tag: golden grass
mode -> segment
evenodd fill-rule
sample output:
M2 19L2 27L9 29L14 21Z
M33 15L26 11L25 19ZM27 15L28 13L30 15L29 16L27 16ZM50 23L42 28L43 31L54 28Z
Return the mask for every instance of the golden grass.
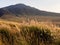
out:
M0 36L0 45L28 45L25 39L23 39L25 38L21 36L20 32L23 31L20 29L24 27L28 26L26 27L32 27L33 26L39 28L37 29L41 28L39 29L45 29L43 30L49 29L51 31L51 35L54 36L54 40L55 44L57 44L56 41L58 41L60 38L59 34L60 36L60 28L55 25L52 24L52 22L39 22L32 20L29 22L22 21L24 22L22 23L20 23L8 21L1 20L0 23L0 31L4 31L5 33L5 34L0 32L1 33ZM7 40L7 38L8 36L9 38ZM3 38L3 42L1 39ZM30 29L31 28L29 28L29 29ZM24 30L25 30L25 29L24 28ZM5 35L6 34L8 35ZM2 37L2 36L3 36L4 37ZM7 44L7 42L8 42L8 43ZM60 43L60 42L59 41L59 43ZM48 44L47 43L47 45L48 45ZM7 37L6 37L6 36L7 36Z

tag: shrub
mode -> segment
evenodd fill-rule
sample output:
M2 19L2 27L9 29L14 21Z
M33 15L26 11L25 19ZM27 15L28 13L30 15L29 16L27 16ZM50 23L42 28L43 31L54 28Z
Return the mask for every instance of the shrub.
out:
M9 40L10 38L10 34L7 28L1 28L0 31L0 36L2 43L6 44L7 41L7 44L10 44Z
M24 38L28 44L29 45L39 45L43 44L47 45L52 44L53 40L53 36L51 36L51 33L49 29L39 28L35 26L23 26L25 27L21 27L21 32L20 32L22 36L23 38L24 36Z
M21 44L19 38L19 33L14 33L9 31L13 31L8 29L9 28L1 28L0 31L0 32L1 43L3 43L0 45L4 45L2 44L7 45L20 45Z

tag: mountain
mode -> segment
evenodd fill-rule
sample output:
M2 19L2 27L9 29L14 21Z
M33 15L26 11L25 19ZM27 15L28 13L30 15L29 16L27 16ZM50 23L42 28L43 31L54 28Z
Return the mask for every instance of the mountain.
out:
M31 17L38 16L38 17L44 16L43 18L44 18L44 21L45 19L49 19L50 18L51 19L51 18L54 18L57 21L57 20L60 21L60 20L58 20L58 19L60 19L60 13L48 12L47 11L42 11L42 10L37 9L33 7L31 7L24 4L16 4L16 5L7 6L7 7L0 8L0 18L2 18L2 19L8 19L8 20L20 20L21 16L24 16L25 15L25 16L31 16ZM38 18L38 21L39 19L42 19L42 18ZM58 19L56 19L56 16ZM46 16L47 16L47 17ZM51 17L50 16L51 16ZM28 17L29 18L29 17ZM46 18L45 18L46 17ZM59 18L58 17L59 17Z
M56 16L56 15L60 16L60 14L56 13L48 12L36 9L37 8L32 7L22 4L15 4L17 5L13 5L6 7L0 9L0 16L4 14L3 13L9 12L10 13L18 16L19 15L37 15L50 16L54 16L52 15Z

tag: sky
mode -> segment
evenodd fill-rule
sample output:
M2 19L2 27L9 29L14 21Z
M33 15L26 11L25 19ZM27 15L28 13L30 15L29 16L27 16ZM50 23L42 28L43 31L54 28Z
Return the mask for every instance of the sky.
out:
M5 7L11 5L19 4L20 3L33 7L38 8L36 9L47 11L60 13L60 0L0 0L0 8Z

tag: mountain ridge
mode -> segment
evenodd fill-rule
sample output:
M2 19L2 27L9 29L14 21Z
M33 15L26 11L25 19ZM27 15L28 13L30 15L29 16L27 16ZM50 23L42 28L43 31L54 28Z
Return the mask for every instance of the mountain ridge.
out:
M60 16L60 13L50 12L39 10L33 7L28 6L24 4L15 4L17 5L12 5L7 7L1 8L0 7L0 15L3 15L1 13L7 13L5 12L9 13L8 12L10 13L18 16L19 15L34 15L47 16L57 16L55 15ZM1 12L1 10L2 10L2 11Z
M37 9L33 7L28 6L24 4L18 4L9 6L1 8L0 9L0 19L11 21L15 21L19 22L26 21L31 21L32 19L36 21L52 21L59 22L60 20L60 13L50 12L45 11Z

